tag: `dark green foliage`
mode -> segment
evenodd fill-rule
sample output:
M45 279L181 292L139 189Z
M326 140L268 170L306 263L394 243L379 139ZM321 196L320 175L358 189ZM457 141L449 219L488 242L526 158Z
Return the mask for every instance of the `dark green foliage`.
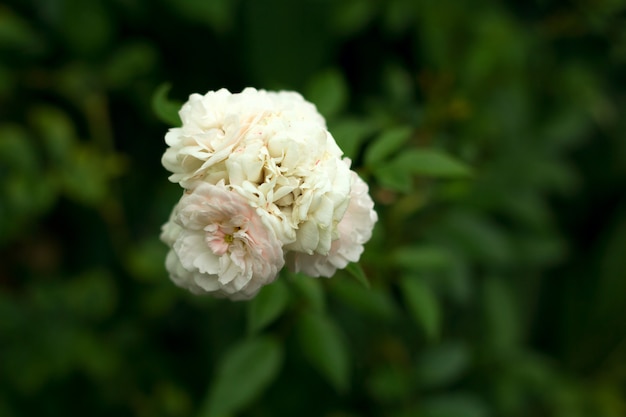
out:
M554 1L358 0L217 0L9 0L0 5L0 416L121 416L486 417L490 416L619 417L626 415L626 225L626 3L616 0L561 2ZM157 237L180 193L160 163L166 130L181 123L176 112L189 95L225 87L237 92L246 87L297 90L319 107L338 143L369 186L380 219L361 259L328 281L285 272L249 303L195 297L171 283L163 266L167 249Z

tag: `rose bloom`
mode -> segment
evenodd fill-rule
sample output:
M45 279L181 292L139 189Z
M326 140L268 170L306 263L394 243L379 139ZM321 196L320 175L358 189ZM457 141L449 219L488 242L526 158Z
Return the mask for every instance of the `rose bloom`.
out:
M198 294L208 293L237 300L251 298L265 285L273 281L287 260L290 269L314 276L332 276L336 270L358 261L377 219L367 186L350 168L350 159L341 159L343 154L314 105L295 92L270 92L248 88L234 95L224 88L204 95L192 94L179 112L183 125L169 130L165 138L168 147L162 158L163 166L172 173L168 179L186 190L162 230L161 239L170 247L165 266L176 284Z
M165 168L172 172L170 181L179 183L184 187L198 179L202 178L211 167L223 161L247 138L259 138L264 139L277 131L282 131L287 126L298 124L325 130L325 120L317 111L314 105L304 100L300 94L293 92L269 92L246 87L241 93L233 94L225 89L209 92L205 95L192 94L179 112L183 126L170 129L166 135L165 140L169 147L161 159ZM279 121L283 124L270 123L272 119Z
M162 159L163 165L172 172L170 180L186 187L197 181L213 183L223 181L247 200L273 229L277 237L287 249L327 255L332 240L337 237L336 225L347 208L350 184L349 168L340 161L342 153L331 134L327 131L324 119L313 106L295 92L270 92L248 88L235 95L224 89L204 95L193 94L180 111L183 126L169 130L165 140L169 146Z
M303 272L310 276L317 277L321 276L332 277L337 269L343 269L351 262L358 262L364 249L363 245L370 239L374 225L378 219L377 213L373 210L374 204L368 193L368 186L354 171L350 171L351 184L350 201L346 211L337 228L339 237L331 243L330 250L326 256L319 254L310 254L292 251L287 253L287 265L293 272ZM347 157L344 161L349 165Z
M174 283L197 294L207 293L236 300L250 299L257 294L261 287L273 281L284 264L283 252L280 241L274 236L273 229L264 224L261 218L244 198L221 183L215 185L203 182L185 192L172 213L170 220L163 226L161 238L171 249L167 256L166 267Z
M344 216L350 199L350 187L351 179L349 166L337 158L329 158L318 163L311 171L310 175L304 178L299 189L299 195L295 198L292 209L292 221L297 225L296 240L292 243L285 245L285 249L310 254L317 253L323 255L327 255L330 249L332 240L337 239L338 235L337 225Z

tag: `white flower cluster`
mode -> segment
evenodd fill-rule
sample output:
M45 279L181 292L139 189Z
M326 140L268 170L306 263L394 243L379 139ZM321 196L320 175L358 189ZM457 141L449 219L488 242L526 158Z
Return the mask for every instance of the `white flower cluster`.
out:
M170 129L164 138L168 146L162 158L163 166L173 174L168 178L184 188L183 195L162 230L161 239L171 248L166 259L166 266L173 282L195 293L207 293L236 300L251 298L265 285L273 281L285 264L295 272L301 271L311 276L332 276L336 270L358 260L377 220L367 185L354 171L326 127L325 121L313 105L294 92L272 92L248 88L234 95L225 89L210 92L205 95L193 94L179 111L183 126Z

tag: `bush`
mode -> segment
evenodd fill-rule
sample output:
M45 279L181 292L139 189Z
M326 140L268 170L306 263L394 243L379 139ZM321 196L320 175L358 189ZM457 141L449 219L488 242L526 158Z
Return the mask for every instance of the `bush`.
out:
M392 0L147 1L9 0L0 7L0 353L0 415L228 416L568 416L626 416L625 320L626 175L625 104L626 36L623 2L477 2ZM157 238L179 193L160 163L167 127L176 121L168 107L191 94L226 87L236 92L245 87L297 90L318 106L335 138L370 187L380 219L360 263L370 288L359 282L360 270L342 271L329 281L285 273L250 302L233 302L193 296L172 285L163 266L167 248Z

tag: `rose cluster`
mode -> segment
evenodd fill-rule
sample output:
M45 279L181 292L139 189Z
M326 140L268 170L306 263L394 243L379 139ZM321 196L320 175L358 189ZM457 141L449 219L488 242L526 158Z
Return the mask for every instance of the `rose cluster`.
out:
M248 88L235 95L224 88L204 95L192 94L179 112L183 126L170 129L164 138L168 146L162 158L163 166L172 173L169 179L183 187L182 196L162 230L161 239L170 247L165 266L176 284L198 294L207 293L236 300L252 298L265 285L273 281L285 264L293 271L316 277L333 275L335 271L359 260L365 242L369 240L377 215L366 184L350 167L350 160L345 158L315 107L296 92L272 92Z

